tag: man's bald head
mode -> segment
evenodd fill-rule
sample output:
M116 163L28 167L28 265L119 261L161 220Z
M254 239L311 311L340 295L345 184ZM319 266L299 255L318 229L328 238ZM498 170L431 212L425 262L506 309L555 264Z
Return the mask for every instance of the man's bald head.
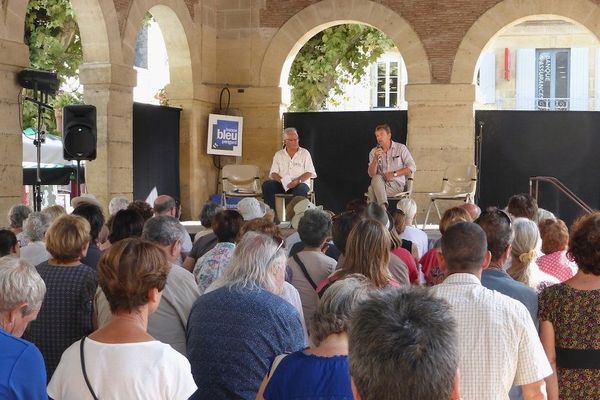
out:
M156 215L168 215L177 216L177 209L176 211L177 206L176 201L171 196L165 195L160 195L155 199L153 207ZM172 212L175 208L175 213Z
M460 207L467 211L471 217L472 221L474 221L480 216L481 212L481 211L480 207L475 204L471 203L463 203Z

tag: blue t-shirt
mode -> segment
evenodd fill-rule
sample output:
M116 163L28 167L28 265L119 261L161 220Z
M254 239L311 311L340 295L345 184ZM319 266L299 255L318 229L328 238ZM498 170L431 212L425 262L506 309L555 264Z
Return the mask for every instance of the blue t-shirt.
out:
M303 329L299 314L293 306L281 298L265 290L231 289L223 287L203 295L196 300L189 317L187 329L187 354L198 389L192 399L248 399L254 400L259 387L273 360L279 354L296 351L304 347Z
M0 329L0 399L7 400L35 400L42 399L47 400L46 383L46 372L43 358L40 352L35 345L24 340L13 336Z
M307 354L302 350L285 357L276 368L265 389L264 400L306 399L353 400L351 387L348 360L347 356L324 357Z

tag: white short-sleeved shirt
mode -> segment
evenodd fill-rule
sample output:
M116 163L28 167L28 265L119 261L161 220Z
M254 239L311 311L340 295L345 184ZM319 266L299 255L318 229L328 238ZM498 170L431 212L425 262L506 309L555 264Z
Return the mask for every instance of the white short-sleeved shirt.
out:
M403 239L408 240L414 243L417 247L417 255L420 259L429 249L428 241L428 237L426 233L420 229L416 227L406 225L404 232L399 236Z
M479 279L474 275L466 273L456 273L447 277L443 283L430 289L435 295L448 301L452 307L453 314L457 322L460 354L459 366L461 377L460 382L462 399L467 400L508 400L512 384L519 386L538 381L553 373L530 315L522 303L498 292L483 287Z
M192 376L190 363L185 357L166 344L156 341L120 344L110 344L98 342L88 338L84 345L84 354L86 370L88 378L97 398L105 400L128 399L176 400L189 398L197 388ZM68 399L93 399L83 377L80 360L80 341L77 341L64 352L57 368L48 386L48 395L56 400Z
M310 172L312 178L316 178L317 176L309 151L301 147L291 158L285 149L277 151L274 156L273 161L269 175L276 173L283 177L288 175L292 178L296 178L307 172Z

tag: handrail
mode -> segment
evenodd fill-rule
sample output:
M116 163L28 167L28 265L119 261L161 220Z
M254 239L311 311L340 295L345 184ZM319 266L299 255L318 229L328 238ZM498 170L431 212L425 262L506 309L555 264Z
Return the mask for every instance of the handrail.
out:
M539 192L539 182L543 182L550 183L571 200L575 203L587 213L592 213L594 210L560 181L557 178L549 176L536 176L529 178L530 195L537 200ZM535 181L535 194L534 191L533 184Z

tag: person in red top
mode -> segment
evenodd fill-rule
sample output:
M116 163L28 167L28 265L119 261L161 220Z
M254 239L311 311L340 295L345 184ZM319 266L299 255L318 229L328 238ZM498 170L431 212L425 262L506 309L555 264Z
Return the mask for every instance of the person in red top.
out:
M445 276L439 265L437 255L439 252L440 241L437 242L434 248L430 249L419 261L422 267L422 269L425 279L427 285L430 286L436 285L440 283L444 280ZM472 222L470 214L463 207L452 207L444 212L440 221L439 228L442 237L448 228L458 222Z
M537 259L537 263L540 269L544 272L555 277L562 282L572 278L577 270L576 264L569 260L566 255L567 247L569 239L569 233L566 224L561 220L546 219L539 223L540 234L542 239L542 252L545 254Z

